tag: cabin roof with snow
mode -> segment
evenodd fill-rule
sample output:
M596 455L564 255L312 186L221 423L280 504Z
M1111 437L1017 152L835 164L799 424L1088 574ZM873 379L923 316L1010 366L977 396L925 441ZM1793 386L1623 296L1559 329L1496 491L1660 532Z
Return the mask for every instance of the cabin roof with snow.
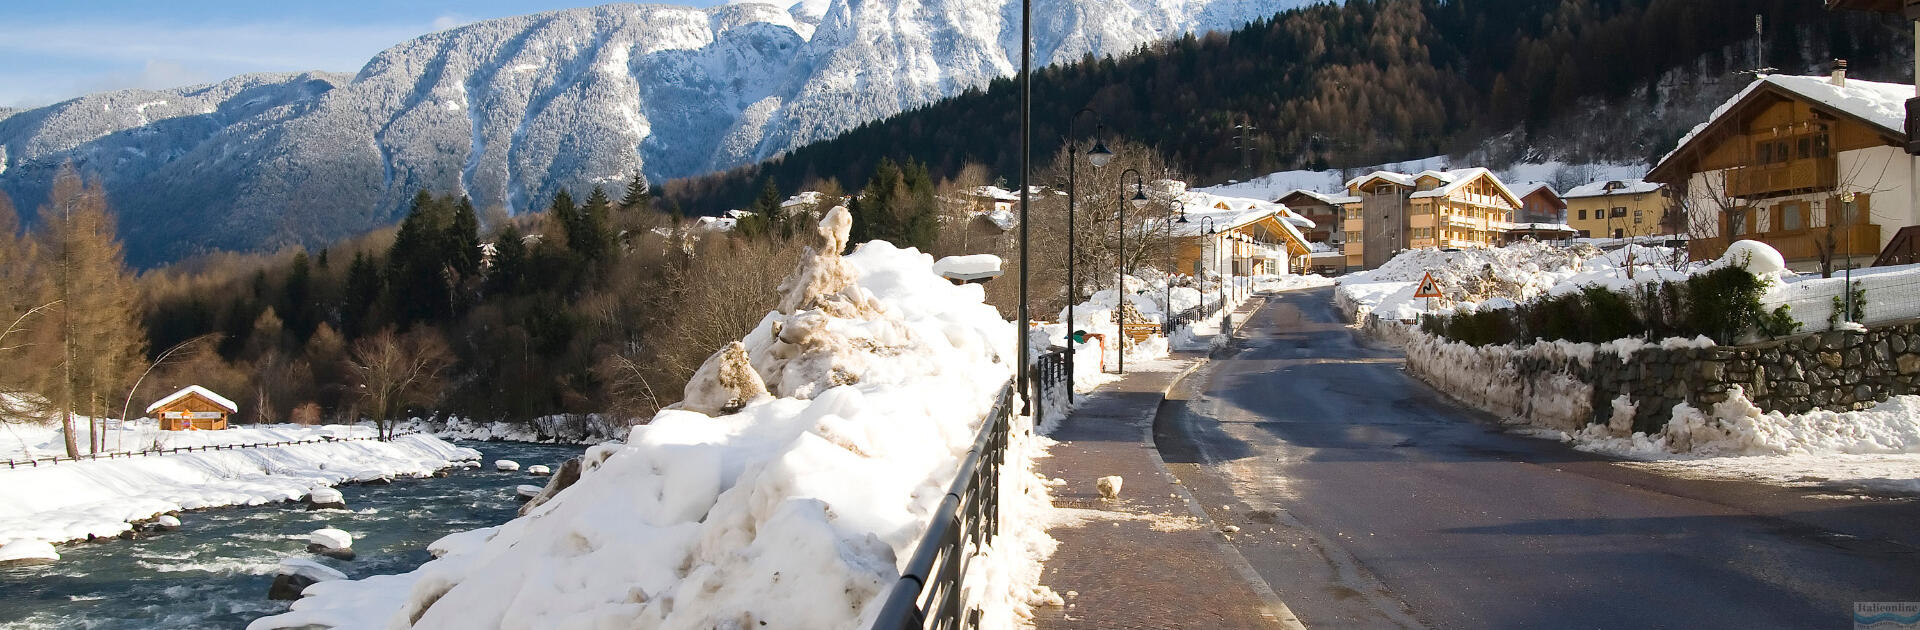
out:
M191 385L155 402L146 409L146 413L153 413L159 410L187 402L191 399L196 399L223 409L229 413L238 413L237 406L234 402L198 385Z
M1665 185L1638 179L1597 181L1569 189L1562 197L1570 199L1618 195L1651 193L1659 190Z
M1680 165L1693 163L1696 157L1712 150L1724 141L1729 133L1739 134L1742 119L1750 117L1747 113L1782 100L1803 102L1817 112L1865 126L1890 145L1905 146L1905 101L1915 95L1914 86L1847 79L1838 82L1830 76L1763 75L1720 106L1705 120L1689 131L1651 171L1645 179L1662 182L1679 182L1689 174Z

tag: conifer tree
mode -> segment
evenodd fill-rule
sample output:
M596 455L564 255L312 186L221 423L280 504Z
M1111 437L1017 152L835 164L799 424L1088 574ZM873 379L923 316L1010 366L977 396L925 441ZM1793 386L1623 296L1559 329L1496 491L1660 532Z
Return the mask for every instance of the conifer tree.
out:
M625 194L620 203L620 210L628 212L648 209L651 205L651 198L650 187L640 172L636 171L627 185Z
M132 279L125 267L103 191L97 183L88 184L68 163L56 176L48 204L40 208L40 242L46 243L38 265L47 272L49 283L46 303L57 303L49 311L59 325L43 327L47 347L60 349L58 368L45 371L52 381L39 389L54 401L62 418L69 457L80 455L74 415L89 415L90 452L101 448L98 420L109 401L141 361L145 339L138 318Z
M455 206L450 225L447 240L451 249L447 253L454 269L464 278L474 277L478 275L481 256L479 237L479 224L476 211L469 198L462 196Z
M568 241L570 246L589 262L601 260L607 256L612 246L613 238L610 227L612 204L609 198L601 187L596 186L592 190L588 199L577 214L575 222L568 229Z

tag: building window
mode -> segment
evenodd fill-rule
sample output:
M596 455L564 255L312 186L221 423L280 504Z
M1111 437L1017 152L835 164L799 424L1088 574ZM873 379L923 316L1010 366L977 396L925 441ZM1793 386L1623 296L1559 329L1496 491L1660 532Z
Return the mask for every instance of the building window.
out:
M1643 211L1639 209L1635 209L1633 212L1633 224L1643 224Z
M1579 209L1578 212L1578 220L1587 220L1587 209Z
M1611 209L1610 218L1618 218L1626 216L1626 207L1615 207Z
M1806 209L1804 205L1799 203L1781 203L1775 209L1778 219L1777 223L1779 231L1797 231L1806 228Z
M1620 239L1624 237L1623 230L1618 228L1616 228L1613 233L1613 238Z

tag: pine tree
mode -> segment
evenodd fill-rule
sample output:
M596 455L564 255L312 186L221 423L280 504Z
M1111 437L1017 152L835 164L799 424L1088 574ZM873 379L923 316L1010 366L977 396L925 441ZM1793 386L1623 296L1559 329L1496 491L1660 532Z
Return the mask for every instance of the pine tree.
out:
M373 323L374 310L384 291L384 279L380 271L378 262L364 253L357 252L349 265L340 308L343 332L347 338L356 338L378 328Z
M521 289L521 281L525 274L528 260L528 254L524 235L516 226L508 224L496 235L494 244L495 250L492 266L489 272L489 285L493 291L504 294L513 294Z
M422 191L415 198L412 211L403 221L387 256L388 292L398 323L404 326L419 322L435 322L448 320L453 312L449 272L454 254L447 251L451 245L447 236L452 230L454 210L449 203Z
M627 212L649 209L651 205L651 198L650 187L640 172L636 171L627 185L625 194L620 203L620 210Z
M479 224L476 212L469 198L462 196L455 206L447 238L450 249L447 253L455 271L465 278L478 276L481 255L479 237Z
M613 236L610 227L612 203L602 188L596 186L592 190L587 201L575 216L575 221L569 226L567 236L570 247L589 262L601 260L607 256L612 246Z
M312 280L309 260L305 252L296 252L282 289L279 311L284 314L285 328L291 333L296 344L304 344L315 323L314 311L312 301Z

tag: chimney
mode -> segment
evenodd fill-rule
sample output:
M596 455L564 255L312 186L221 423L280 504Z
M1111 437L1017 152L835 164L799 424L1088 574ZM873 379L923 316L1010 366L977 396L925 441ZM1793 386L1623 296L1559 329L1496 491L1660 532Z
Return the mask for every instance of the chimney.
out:
M1847 61L1843 59L1834 59L1832 65L1830 83L1835 86L1845 88L1847 79Z

